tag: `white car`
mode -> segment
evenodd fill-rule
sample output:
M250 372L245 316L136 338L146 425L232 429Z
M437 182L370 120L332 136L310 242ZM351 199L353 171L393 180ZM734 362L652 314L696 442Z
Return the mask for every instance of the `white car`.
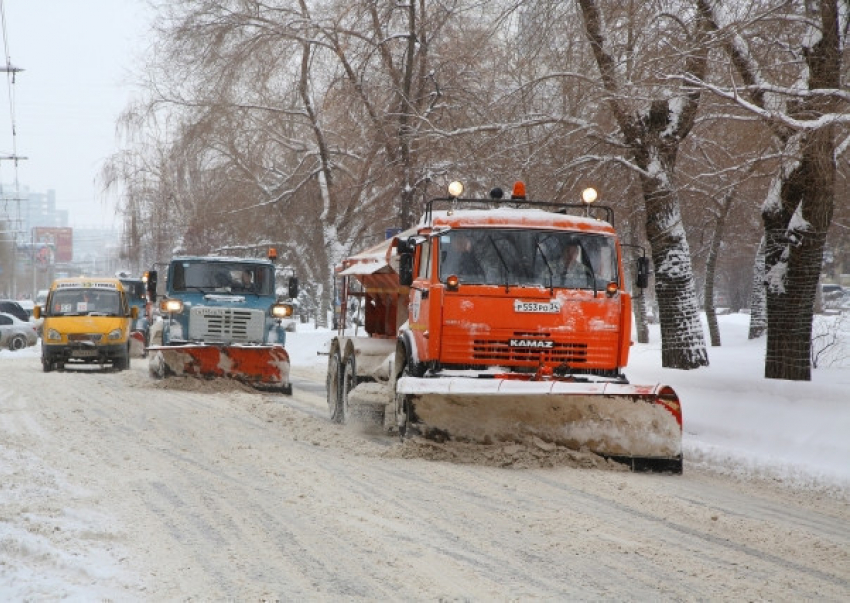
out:
M844 305L850 298L850 291L837 284L820 284L821 296L823 308L829 310L840 310L845 309Z
M20 350L26 347L33 346L38 342L37 326L33 322L23 321L12 315L7 313L0 313L0 348L7 348L13 351Z

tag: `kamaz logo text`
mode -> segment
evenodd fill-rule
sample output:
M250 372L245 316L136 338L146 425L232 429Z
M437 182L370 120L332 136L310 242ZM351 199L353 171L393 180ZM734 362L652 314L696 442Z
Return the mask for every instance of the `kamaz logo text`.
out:
M554 341L550 341L529 339L511 339L509 345L512 347L522 347L531 348L550 349L554 347Z

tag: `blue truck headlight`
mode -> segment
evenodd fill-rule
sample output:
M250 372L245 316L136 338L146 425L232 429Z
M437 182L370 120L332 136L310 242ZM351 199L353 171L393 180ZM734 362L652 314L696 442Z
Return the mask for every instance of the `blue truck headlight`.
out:
M108 339L113 341L116 340L120 340L122 337L122 330L120 329L115 329L111 331L110 331L107 337Z
M178 313L182 312L183 308L183 302L178 299L171 299L167 298L160 301L160 310L164 313Z
M47 330L47 340L52 341L61 341L61 334L55 329L52 328Z
M285 318L293 315L293 306L289 304L281 303L275 303L271 308L271 315L275 318Z

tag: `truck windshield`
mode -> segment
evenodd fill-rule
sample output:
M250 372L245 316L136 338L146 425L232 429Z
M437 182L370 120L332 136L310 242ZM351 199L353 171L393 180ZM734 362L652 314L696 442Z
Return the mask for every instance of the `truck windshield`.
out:
M145 283L141 280L128 280L122 279L121 282L131 303L145 303L147 300Z
M175 292L196 291L207 293L240 293L260 295L274 295L274 289L273 270L271 266L236 262L202 262L180 261L173 264L170 289Z
M119 292L115 290L76 289L62 289L54 291L49 312L51 316L94 315L121 316L125 314L121 305L121 298Z
M451 230L440 235L440 280L444 282L451 275L457 275L461 283L591 289L603 289L610 281L618 281L618 265L614 238L604 235L557 231L480 228Z

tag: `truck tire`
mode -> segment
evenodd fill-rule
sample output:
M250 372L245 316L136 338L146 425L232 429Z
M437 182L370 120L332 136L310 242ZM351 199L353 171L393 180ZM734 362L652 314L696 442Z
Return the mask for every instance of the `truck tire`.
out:
M353 350L349 350L345 358L342 370L342 377L340 401L342 416L342 423L347 423L351 414L351 406L349 402L349 392L355 388L357 384L356 362Z
M342 423L344 419L342 415L341 400L342 370L339 348L332 350L329 356L326 383L327 400L330 420L334 423Z
M403 441L405 437L410 431L410 415L409 396L394 392L396 424L399 434L399 438ZM396 367L397 375L396 379L411 375L410 365L410 361L406 353L400 360L400 366Z
M119 371L123 371L129 369L130 365L130 361L129 348L125 354L119 356L115 358L113 365L115 370Z
M414 411L411 407L410 395L403 395L393 391L396 422L399 436L402 441L407 437L419 434ZM396 354L395 378L392 385L395 391L395 382L402 377L422 377L425 373L425 367L420 363L412 361L408 343L399 344Z
M48 373L48 372L52 372L54 368L54 363L46 358L42 357L43 372Z

